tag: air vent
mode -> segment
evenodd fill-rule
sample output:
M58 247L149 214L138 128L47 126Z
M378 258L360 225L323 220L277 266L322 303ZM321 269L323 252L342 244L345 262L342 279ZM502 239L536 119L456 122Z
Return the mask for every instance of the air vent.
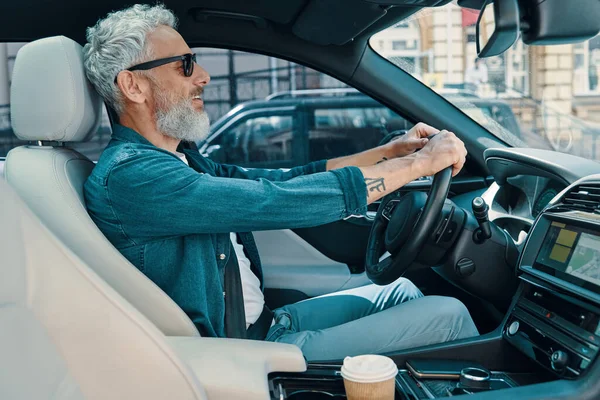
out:
M564 195L562 202L564 205L572 209L582 210L584 211L600 213L600 185L596 184L580 184L575 187Z

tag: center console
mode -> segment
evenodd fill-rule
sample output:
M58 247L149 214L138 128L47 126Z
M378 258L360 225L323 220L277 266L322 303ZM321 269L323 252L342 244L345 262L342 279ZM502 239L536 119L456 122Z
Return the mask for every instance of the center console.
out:
M490 334L456 343L439 344L425 349L400 352L391 356L399 368L396 378L396 399L417 400L469 395L475 399L479 393L506 389L512 392L484 398L520 398L519 394L526 394L525 398L540 398L539 387L546 388L548 395L558 388L564 398L574 398L564 393L578 386L600 393L584 383L587 374L600 374L600 369L596 366L600 344L600 177L596 176L597 180L582 180L566 189L549 203L532 228L519 260L518 273L520 284L501 325ZM272 399L317 399L346 398L339 365L309 365L308 372L272 375L269 382ZM528 386L538 383L546 384L527 391Z
M483 391L506 389L518 386L508 373L492 372L480 367L465 367L454 376L418 376L408 363L407 368L399 369L395 382L395 400L421 400L472 394ZM343 381L339 365L314 364L309 366L305 373L278 373L270 375L269 387L272 400L313 400L339 398L346 398ZM436 360L432 364L438 363L444 365L448 361Z
M508 321L503 330L503 334L507 341L511 343L525 354L561 378L574 379L582 375L589 366L596 358L600 341L598 326L600 310L594 306L586 303L578 298L547 285L542 281L528 276L526 286L522 296L512 311Z
M522 254L520 266L523 290L511 312L503 330L504 338L529 357L560 378L575 379L584 374L596 358L600 344L600 216L595 212L600 194L600 187L593 184L577 185L567 191L539 217L530 234L530 238Z

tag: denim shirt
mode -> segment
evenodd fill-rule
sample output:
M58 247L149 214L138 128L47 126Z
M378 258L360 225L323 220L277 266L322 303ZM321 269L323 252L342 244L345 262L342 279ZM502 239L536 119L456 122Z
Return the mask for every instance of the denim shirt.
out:
M230 243L229 232L238 232L253 271L263 283L259 254L250 231L311 227L366 213L367 191L361 171L356 166L325 172L325 160L286 170L250 169L215 163L192 150L184 150L189 167L175 154L155 146L132 129L116 125L110 142L84 185L84 195L90 216L107 238L129 261L154 282L181 307L194 323L202 336L224 337L224 305L223 290L224 267L229 257L235 255Z

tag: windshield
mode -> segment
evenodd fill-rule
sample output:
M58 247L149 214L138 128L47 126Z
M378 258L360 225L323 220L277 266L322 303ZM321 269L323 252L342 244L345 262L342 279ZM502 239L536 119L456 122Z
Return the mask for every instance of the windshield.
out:
M460 7L452 2L442 7L424 9L405 20L372 36L369 44L375 51L437 92L493 134L512 146L554 150L600 161L600 87L598 83L600 64L600 35L583 43L554 46L525 46L520 39L503 55L477 60L476 40L476 27L479 11ZM483 27L494 23L485 19L494 18L486 13L483 17Z

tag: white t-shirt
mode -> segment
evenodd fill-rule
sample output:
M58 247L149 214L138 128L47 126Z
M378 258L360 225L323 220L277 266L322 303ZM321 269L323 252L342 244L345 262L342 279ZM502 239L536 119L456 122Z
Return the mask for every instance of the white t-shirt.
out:
M233 248L237 257L239 266L245 311L246 329L257 321L263 310L264 306L264 295L260 288L260 282L257 276L251 271L251 264L249 260L245 255L242 244L238 243L236 234L231 232L230 237ZM178 154L179 158L185 163L188 164L184 155Z
M232 244L238 259L243 295L245 312L246 328L257 321L263 310L265 301L264 300L264 295L260 288L260 282L257 276L251 271L250 262L244 253L242 244L238 243L236 234L231 232L230 236Z

